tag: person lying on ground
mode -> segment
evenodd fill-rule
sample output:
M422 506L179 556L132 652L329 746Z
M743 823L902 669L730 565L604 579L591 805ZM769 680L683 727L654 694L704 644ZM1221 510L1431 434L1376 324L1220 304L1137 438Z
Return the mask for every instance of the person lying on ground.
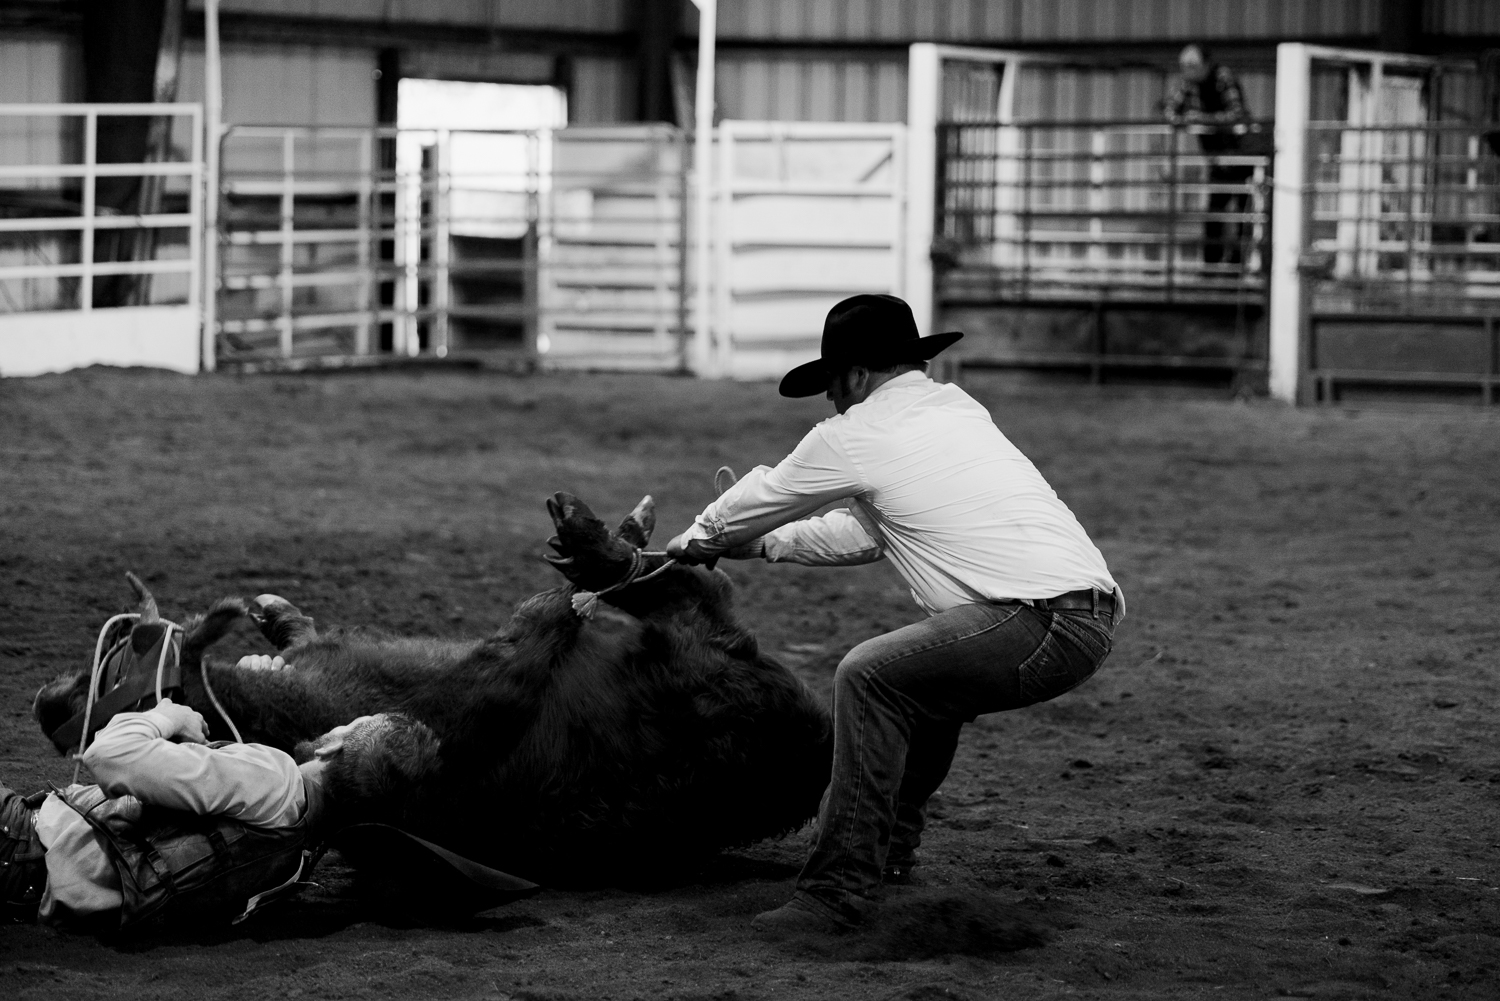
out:
M894 295L858 295L834 305L824 325L821 358L792 370L780 383L781 396L804 397L826 392L838 415L819 423L776 468L759 467L723 492L666 550L680 560L702 563L721 556L824 566L891 560L928 618L859 644L841 660L833 682L834 746L832 778L818 817L815 845L788 904L755 917L753 927L773 932L838 930L861 922L875 905L882 883L908 880L924 825L926 804L951 767L962 725L980 715L1053 699L1092 677L1110 651L1124 600L1097 547L1032 463L1001 433L984 407L956 386L939 384L925 374L925 362L963 335L954 332L919 338L911 309ZM852 503L818 517L806 516L845 497Z
M274 891L294 887L315 848L368 808L406 794L437 762L437 740L425 726L398 713L362 716L297 749L297 759L278 749L255 743L207 744L207 723L199 713L165 698L149 711L118 714L95 738L81 757L95 781L24 798L0 783L0 903L6 917L80 931L110 932L164 923L227 922L244 918Z

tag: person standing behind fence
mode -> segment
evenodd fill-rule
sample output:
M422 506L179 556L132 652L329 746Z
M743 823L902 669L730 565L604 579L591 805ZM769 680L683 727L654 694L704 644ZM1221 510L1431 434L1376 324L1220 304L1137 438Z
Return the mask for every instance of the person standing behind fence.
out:
M1250 197L1249 184L1255 169L1249 164L1220 164L1218 157L1240 155L1250 119L1240 84L1230 68L1212 61L1210 54L1197 44L1188 44L1179 53L1180 78L1164 105L1168 119L1175 125L1185 124L1203 126L1197 134L1201 150L1209 157L1207 180L1213 188L1206 203L1209 216L1204 228L1204 263L1243 263L1242 234L1246 231L1241 217L1249 208Z

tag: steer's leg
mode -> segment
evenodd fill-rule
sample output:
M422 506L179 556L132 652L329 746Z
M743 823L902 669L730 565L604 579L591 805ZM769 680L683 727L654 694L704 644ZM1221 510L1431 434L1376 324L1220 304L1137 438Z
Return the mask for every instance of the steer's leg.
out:
M313 618L306 615L285 599L273 594L263 594L254 599L255 615L262 634L278 650L315 640L317 636Z

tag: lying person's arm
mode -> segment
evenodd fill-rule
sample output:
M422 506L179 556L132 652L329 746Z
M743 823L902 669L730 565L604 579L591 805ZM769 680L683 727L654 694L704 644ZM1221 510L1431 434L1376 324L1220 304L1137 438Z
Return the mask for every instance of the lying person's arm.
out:
M97 782L109 795L133 795L144 803L204 815L225 815L253 825L271 827L291 825L301 817L306 805L306 791L294 760L283 752L260 744L233 744L213 749L204 744L202 717L192 710L165 700L155 709L142 713L120 713L95 737L82 758ZM174 743L174 736L192 742Z

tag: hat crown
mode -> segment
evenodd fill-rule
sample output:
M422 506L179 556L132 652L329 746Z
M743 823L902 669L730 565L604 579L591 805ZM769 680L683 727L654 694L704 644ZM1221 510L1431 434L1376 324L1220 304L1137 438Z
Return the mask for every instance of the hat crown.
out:
M883 367L906 360L904 348L908 349L917 343L919 335L910 306L897 296L882 294L860 294L841 301L831 309L826 319L821 342L821 357L829 363Z

